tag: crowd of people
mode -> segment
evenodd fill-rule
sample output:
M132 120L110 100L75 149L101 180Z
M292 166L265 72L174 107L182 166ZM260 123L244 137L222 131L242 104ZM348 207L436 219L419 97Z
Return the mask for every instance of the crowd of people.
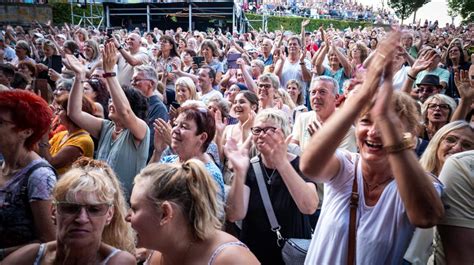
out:
M0 36L0 247L0 262L5 264L285 264L281 249L293 238L310 241L304 264L472 264L474 241L474 173L474 24L442 27L436 23L410 27L339 29L321 27L313 32L305 31L310 21L301 22L301 31L250 32L241 34L212 29L205 31L161 30L157 27L151 32L87 29L76 26L37 25L29 29L6 26Z
M288 3L285 1L274 0L270 1L265 1L261 4L249 3L243 3L242 8L246 11L261 14L266 14L278 16L286 16L291 15L295 16L308 17L319 19L336 19L362 21L369 21L378 24L390 24L397 21L394 13L389 11L387 8L376 8L364 5L360 3L348 1L333 2L307 1Z

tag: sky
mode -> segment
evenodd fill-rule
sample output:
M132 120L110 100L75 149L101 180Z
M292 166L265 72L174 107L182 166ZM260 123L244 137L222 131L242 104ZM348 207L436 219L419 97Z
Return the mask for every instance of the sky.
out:
M422 7L418 10L416 16L416 20L421 19L422 25L426 18L430 21L438 20L439 24L445 26L445 23L451 23L452 19L448 14L448 8L446 0L433 0ZM382 0L358 0L356 1L365 5L378 7L382 5ZM403 23L407 24L413 22L413 14ZM461 18L455 18L455 24L459 25ZM385 1L385 7L386 5L387 0L383 0Z

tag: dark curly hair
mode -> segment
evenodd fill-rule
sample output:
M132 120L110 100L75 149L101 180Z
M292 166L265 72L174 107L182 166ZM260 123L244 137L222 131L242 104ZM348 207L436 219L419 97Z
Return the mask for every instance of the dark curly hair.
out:
M132 109L132 110L137 117L143 120L146 120L148 108L148 101L147 97L142 94L141 92L134 88L126 87L124 87L123 90L129 102Z

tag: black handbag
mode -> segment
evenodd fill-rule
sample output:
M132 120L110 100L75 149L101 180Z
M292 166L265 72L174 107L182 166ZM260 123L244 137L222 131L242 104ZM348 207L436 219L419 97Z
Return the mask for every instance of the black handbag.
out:
M281 228L276 218L263 177L259 156L254 156L250 161L256 176L257 182L267 216L271 225L271 230L276 233L277 237L277 245L281 246L282 242L284 244L281 252L283 260L287 265L300 265L304 263L309 246L311 242L311 239L307 239L291 238L287 239L283 238L280 232Z

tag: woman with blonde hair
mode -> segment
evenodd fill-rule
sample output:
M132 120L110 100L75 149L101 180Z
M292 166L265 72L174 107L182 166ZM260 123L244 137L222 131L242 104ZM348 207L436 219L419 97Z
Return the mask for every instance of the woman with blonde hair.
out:
M436 94L427 98L423 104L421 109L423 118L423 123L422 130L420 133L420 137L424 139L429 141L439 129L449 122L456 108L456 102L451 98L445 95L441 94Z
M176 80L175 86L176 96L176 101L180 104L184 103L187 100L198 100L198 98L195 84L191 78L187 77L181 77Z
M428 145L420 160L420 163L425 170L437 176L438 176L447 158L453 154L474 149L474 130L467 121L458 120L447 124L440 128L435 134Z
M75 163L72 169L65 174L58 182L53 191L54 204L52 210L52 218L57 230L57 240L42 244L30 244L13 253L4 260L2 264L40 264L50 262L57 264L135 264L135 258L128 251L133 253L134 249L132 231L124 219L127 211L124 196L117 178L110 167L105 163L85 158Z
M180 164L151 164L141 171L136 177L131 199L132 210L127 216L127 221L131 222L133 228L137 233L137 246L155 250L148 259L146 264L258 264L258 261L245 245L234 237L221 230L222 224L218 216L219 210L216 185L200 160L192 159Z

